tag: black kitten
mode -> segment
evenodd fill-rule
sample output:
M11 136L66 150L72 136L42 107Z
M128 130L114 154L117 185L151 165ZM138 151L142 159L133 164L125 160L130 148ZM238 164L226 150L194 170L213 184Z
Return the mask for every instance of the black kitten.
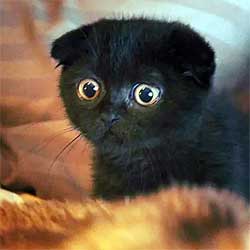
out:
M215 69L214 52L207 42L197 33L187 26L178 22L169 22L141 19L131 19L127 20L101 20L93 24L87 25L67 33L56 40L53 44L51 54L63 67L60 83L60 89L67 113L74 126L82 132L93 144L96 150L94 162L94 195L108 199L153 191L163 186L175 183L208 184L235 190L247 196L246 188L248 183L247 174L239 174L237 183L241 182L240 186L235 184L235 165L241 169L241 162L234 162L232 158L234 154L235 149L232 143L236 138L230 141L227 127L223 123L226 118L220 114L214 113L214 106L208 97L208 92Z

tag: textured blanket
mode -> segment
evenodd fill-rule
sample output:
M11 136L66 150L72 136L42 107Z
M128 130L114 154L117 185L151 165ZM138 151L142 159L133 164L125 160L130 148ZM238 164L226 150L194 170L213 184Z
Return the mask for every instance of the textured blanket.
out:
M141 196L134 199L111 203L87 199L81 203L50 201L41 200L37 198L21 197L23 201L13 202L2 201L0 208L0 249L85 249L92 250L127 249L209 249L224 250L249 249L249 211L245 203L237 196L225 191L217 191L211 188L196 188L174 187L151 196Z

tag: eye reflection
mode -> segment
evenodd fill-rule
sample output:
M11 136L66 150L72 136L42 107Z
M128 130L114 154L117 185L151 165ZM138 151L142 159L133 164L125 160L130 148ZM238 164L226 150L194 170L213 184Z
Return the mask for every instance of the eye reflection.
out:
M77 94L80 99L90 100L94 100L95 99L99 96L100 92L100 86L98 82L92 79L85 79L81 81L80 81L77 87Z
M139 84L135 87L134 92L134 98L137 103L143 106L150 106L155 104L159 101L160 97L160 89L156 87L148 85L149 84Z

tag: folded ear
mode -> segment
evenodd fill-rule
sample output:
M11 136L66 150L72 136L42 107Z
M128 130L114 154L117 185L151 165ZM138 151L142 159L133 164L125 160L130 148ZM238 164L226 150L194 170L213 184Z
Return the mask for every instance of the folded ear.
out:
M51 52L51 57L52 57L58 61L58 65L62 65L66 67L71 65L80 58L89 53L90 46L89 46L87 38L88 40L89 33L91 29L91 25L86 25L88 26L83 26L75 30L73 30L63 35L54 41L52 45Z
M173 22L171 31L168 38L168 47L170 50L170 54L171 60L175 65L176 68L181 70L181 71L186 77L190 77L199 85L203 87L209 87L213 73L214 75L215 68L215 54L213 50L210 45L206 42L204 38L192 29L187 25L182 24L178 22Z

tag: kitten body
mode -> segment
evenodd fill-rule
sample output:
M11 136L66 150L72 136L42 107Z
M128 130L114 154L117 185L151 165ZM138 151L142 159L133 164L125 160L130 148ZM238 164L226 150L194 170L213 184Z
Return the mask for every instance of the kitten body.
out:
M63 66L60 84L60 91L68 115L75 127L93 143L95 150L95 154L93 167L94 173L94 195L107 199L116 198L154 191L164 186L176 183L207 184L234 190L248 197L248 163L243 163L241 159L237 162L237 169L233 158L237 150L239 155L246 154L241 145L234 136L228 133L233 132L231 127L227 127L228 113L223 111L230 108L221 99L215 98L210 89L215 69L214 51L202 37L188 26L177 22L167 22L143 19L109 20L104 19L92 24L84 26L67 33L56 40L53 44L51 55ZM136 87L141 84L146 84L159 90L158 100L155 104L147 106L140 105L135 99ZM77 94L77 88L83 79L92 79L99 84L100 92L97 98L90 101L81 99Z

